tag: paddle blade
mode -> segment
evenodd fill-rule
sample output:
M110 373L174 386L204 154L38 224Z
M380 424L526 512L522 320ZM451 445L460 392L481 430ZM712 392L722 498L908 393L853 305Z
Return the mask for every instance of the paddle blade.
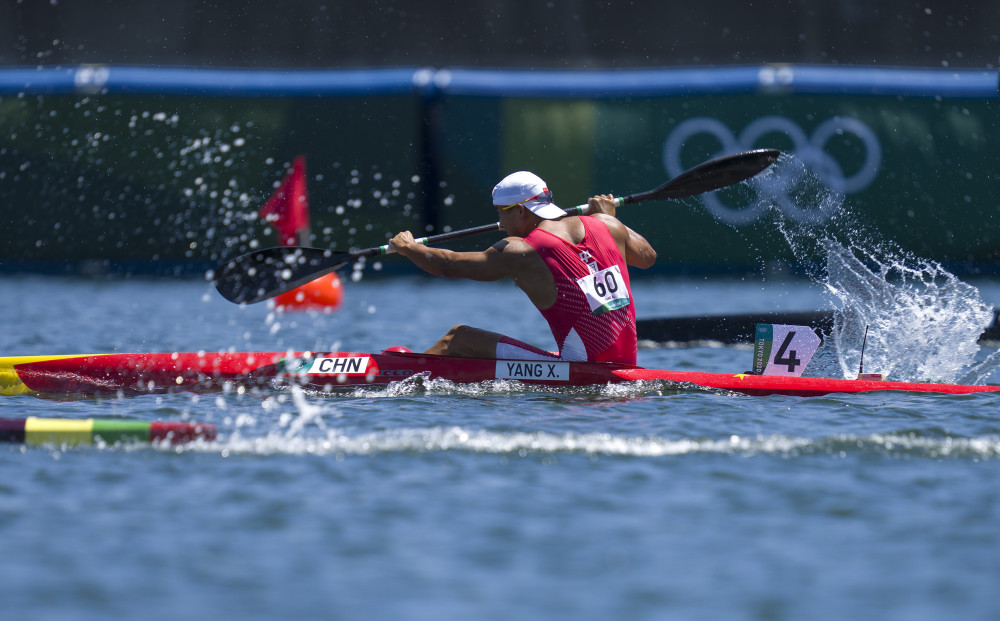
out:
M305 247L273 247L241 255L220 266L216 273L214 281L217 289L222 296L231 302L251 304L266 300L310 282L349 263L353 257L350 253Z
M624 197L625 203L682 198L724 188L746 180L761 172L777 160L781 153L775 149L759 149L718 157L698 165L682 173L656 189Z

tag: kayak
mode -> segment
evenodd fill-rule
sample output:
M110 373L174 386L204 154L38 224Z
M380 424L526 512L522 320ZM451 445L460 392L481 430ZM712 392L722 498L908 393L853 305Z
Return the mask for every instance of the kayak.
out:
M619 364L603 363L461 358L388 350L378 353L338 352L186 352L0 357L0 395L68 396L73 395L128 395L175 392L240 392L259 387L277 388L298 385L327 393L360 386L383 386L413 378L440 379L462 384L506 380L541 386L582 386L641 381L674 383L680 388L702 388L756 396L774 395L817 396L833 393L855 393L886 391L963 394L999 391L1000 386L887 381L867 378L858 380L789 376L658 370Z
M90 445L102 442L108 444L141 442L170 445L184 444L199 439L210 441L216 438L217 433L214 425L202 423L165 422L159 421L151 422L122 419L57 419L30 417L21 419L0 418L0 442L11 442L32 445L54 444L63 445Z

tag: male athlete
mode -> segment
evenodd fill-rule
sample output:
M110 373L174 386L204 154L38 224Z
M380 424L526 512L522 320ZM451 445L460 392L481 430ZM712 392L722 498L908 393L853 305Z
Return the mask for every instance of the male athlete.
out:
M627 266L647 268L654 264L657 254L645 239L618 220L612 195L599 195L588 200L587 216L571 216L553 203L552 194L540 177L522 170L505 177L493 190L492 195L502 229L511 235L482 252L457 252L418 244L409 230L398 234L390 241L393 249L429 273L442 277L489 281L511 278L547 320L560 350L551 353L498 333L463 325L455 326L425 353L480 358L583 361L635 364L637 355L636 321Z

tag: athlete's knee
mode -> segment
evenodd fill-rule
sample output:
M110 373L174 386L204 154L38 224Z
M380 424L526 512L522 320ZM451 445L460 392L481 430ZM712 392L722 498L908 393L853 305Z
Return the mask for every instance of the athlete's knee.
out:
M468 327L464 325L460 324L454 326L431 347L424 353L431 353L441 355L446 355L453 354L453 344L456 340L461 341Z
M460 324L455 326L425 353L433 353L443 355L484 358L491 358L495 357L496 344L501 335L467 325Z
M460 342L468 337L473 329L469 326L460 324L452 327L440 340L441 345L446 349L450 347L452 343L457 341Z

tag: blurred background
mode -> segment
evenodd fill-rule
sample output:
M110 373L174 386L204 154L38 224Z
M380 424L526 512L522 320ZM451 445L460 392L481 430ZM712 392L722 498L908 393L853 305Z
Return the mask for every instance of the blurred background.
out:
M456 2L384 0L362 3L298 0L232 3L200 0L177 0L166 5L135 0L96 0L89 2L7 0L0 16L0 61L6 65L69 64L88 63L233 67L328 68L424 65L572 69L593 69L726 64L805 63L995 68L1000 42L1000 6L986 0L899 0L822 2L818 0L785 0L758 5L734 0L719 0L675 6L635 2L566 1L530 2L507 0Z
M0 196L0 271L198 275L255 245L277 245L275 234L256 215L298 155L305 160L314 246L342 248L378 245L401 228L433 232L492 222L489 192L496 180L516 169L531 169L547 180L559 204L574 205L599 192L626 194L653 188L685 169L722 153L772 146L794 156L802 170L742 188L672 204L633 206L621 216L655 245L662 255L654 274L737 273L802 267L776 229L776 221L823 227L841 212L907 250L963 273L995 274L1000 249L995 171L999 151L997 70L1000 9L995 2L844 1L836 3L800 0L758 6L734 0L684 5L568 1L439 3L431 1L231 3L181 0L164 5L133 0L87 2L6 0L0 8ZM389 270L409 270L404 262L386 261ZM838 196L833 202L809 198L825 192Z

